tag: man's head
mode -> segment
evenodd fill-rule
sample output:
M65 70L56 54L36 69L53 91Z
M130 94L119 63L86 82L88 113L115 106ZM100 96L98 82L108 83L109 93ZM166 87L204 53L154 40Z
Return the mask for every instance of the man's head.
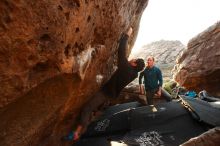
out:
M155 60L153 56L148 56L147 59L147 67L149 67L150 68L154 66L154 62Z
M143 70L143 69L145 66L144 60L141 58L137 58L139 59L133 59L129 61L130 65L135 68L135 70L139 72L139 71Z

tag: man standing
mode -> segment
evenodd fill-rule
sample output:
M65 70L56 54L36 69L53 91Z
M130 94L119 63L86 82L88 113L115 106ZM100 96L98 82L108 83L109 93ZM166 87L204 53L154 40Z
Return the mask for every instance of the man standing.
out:
M148 105L152 105L153 103L153 99L154 95L161 97L162 85L163 83L161 70L158 67L154 66L154 61L155 61L153 56L149 56L147 59L147 65L143 72L140 73L139 78L139 82L140 90L141 94L144 94L144 90L142 84L142 79L144 76L144 82L146 94L146 98L147 98Z
M106 82L102 88L86 103L80 115L80 121L75 131L70 132L67 136L64 137L64 140L78 140L81 134L85 132L89 123L90 123L91 119L92 112L96 110L100 106L104 103L110 98L117 98L123 88L136 78L138 77L138 72L139 72L144 69L145 64L143 59L133 59L129 61L127 59L126 54L128 38L131 36L132 32L132 28L130 28L127 33L122 35L118 49L118 68L110 79L110 80Z

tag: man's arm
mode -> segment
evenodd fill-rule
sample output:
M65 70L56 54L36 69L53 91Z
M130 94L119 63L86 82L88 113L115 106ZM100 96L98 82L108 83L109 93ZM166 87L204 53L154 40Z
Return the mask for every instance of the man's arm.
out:
M144 72L141 72L139 75L139 90L141 94L144 94L144 91L142 83L142 79L144 75Z
M162 73L160 69L158 69L158 74L159 86L162 87L163 83Z
M128 61L126 55L127 44L129 36L125 34L123 34L120 40L120 43L118 49L118 67L120 67L127 63L128 63Z
M126 55L127 46L129 37L131 36L132 32L133 31L131 27L130 28L126 34L123 34L120 40L120 43L118 49L118 67L124 66L124 65L128 63L128 61Z
M158 76L159 85L159 89L157 93L157 94L160 98L161 95L161 92L163 83L162 74L161 70L158 68L157 76Z

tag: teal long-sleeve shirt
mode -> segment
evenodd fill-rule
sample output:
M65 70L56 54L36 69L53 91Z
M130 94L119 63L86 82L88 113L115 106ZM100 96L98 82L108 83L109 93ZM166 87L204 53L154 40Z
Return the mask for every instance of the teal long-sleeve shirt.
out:
M146 67L143 72L140 73L139 78L139 84L140 84L144 83L142 81L142 79L144 76L144 80L145 90L151 90L156 89L160 87L162 87L163 83L161 70L158 67L154 66L152 68L148 68Z

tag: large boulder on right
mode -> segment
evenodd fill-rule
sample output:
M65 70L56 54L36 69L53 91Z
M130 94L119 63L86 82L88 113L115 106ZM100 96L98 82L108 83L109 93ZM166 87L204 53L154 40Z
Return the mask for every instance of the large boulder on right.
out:
M177 63L173 70L174 72L174 79L181 85L187 88L188 89L192 89L196 91L206 90L210 93L214 95L220 96L220 85L219 87L220 79L220 22L218 22L212 26L189 41L187 48L177 59Z

